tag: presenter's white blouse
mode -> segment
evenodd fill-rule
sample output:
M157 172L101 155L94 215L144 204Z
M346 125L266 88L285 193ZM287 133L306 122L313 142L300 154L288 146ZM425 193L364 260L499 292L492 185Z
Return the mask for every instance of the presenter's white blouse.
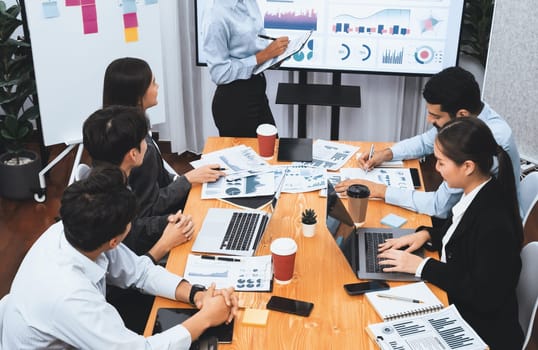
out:
M49 228L36 242L29 251L20 266L4 305L0 349L127 349L131 350L144 349L189 349L191 342L190 334L181 324L160 334L146 338L127 329L115 308L105 301L106 282L120 287L133 286L147 293L175 299L175 291L182 278L167 271L161 267L153 264L147 256L139 257L122 244L116 248L100 255L94 263L67 242L64 234L62 222L58 222Z

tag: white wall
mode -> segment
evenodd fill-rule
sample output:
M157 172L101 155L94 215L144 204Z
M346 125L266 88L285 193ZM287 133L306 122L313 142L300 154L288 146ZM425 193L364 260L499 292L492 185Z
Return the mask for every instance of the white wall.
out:
M538 162L538 120L536 103L538 99L538 64L536 56L538 52L538 34L535 21L538 17L538 8L536 0L496 0L485 78L483 95L485 100L499 113L504 116L513 129L521 156L526 159Z

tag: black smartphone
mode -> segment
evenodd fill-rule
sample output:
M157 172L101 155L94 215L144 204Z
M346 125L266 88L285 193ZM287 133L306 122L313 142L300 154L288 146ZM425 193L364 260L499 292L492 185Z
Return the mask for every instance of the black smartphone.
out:
M371 282L366 282L347 284L344 285L344 288L349 295L358 295L363 294L367 292L377 291L389 289L390 287L386 282L382 281L369 281Z
M421 183L419 173L417 168L410 168L410 171L414 187L416 188L420 188L421 187Z
M309 316L311 312L314 305L313 303L292 299L276 296L272 296L269 301L267 305L267 309L277 311L294 314L301 316Z

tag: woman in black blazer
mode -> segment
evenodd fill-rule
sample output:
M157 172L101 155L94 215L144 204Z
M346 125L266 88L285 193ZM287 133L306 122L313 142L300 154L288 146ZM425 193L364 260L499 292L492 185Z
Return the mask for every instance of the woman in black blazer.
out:
M439 230L421 227L414 234L385 242L381 245L379 258L383 259L384 271L395 271L412 273L438 286L447 292L450 303L455 305L466 320L492 349L522 349L523 333L519 324L516 290L521 268L520 251L523 239L523 234L510 159L504 150L497 145L489 128L477 118L457 118L444 126L438 134L434 147L434 153L437 159L436 168L451 187L464 189L464 195L452 210L452 218ZM428 258L424 259L410 253L427 243L439 250L440 260ZM495 155L498 160L499 171L497 179L490 174Z

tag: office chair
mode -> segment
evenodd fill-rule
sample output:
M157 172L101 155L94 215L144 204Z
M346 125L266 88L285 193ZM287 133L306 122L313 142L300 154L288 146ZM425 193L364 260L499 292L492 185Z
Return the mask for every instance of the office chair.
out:
M538 200L538 172L531 172L521 181L520 186L521 199L520 203L523 214L523 227L525 225L530 213Z
M91 172L91 167L86 164L82 163L79 163L75 171L75 175L74 177L75 181L78 181L84 179L88 177L90 170Z
M536 270L538 267L538 242L530 242L521 250L522 268L516 291L519 308L519 321L525 335L525 341L522 349L525 349L532 335L533 324L538 306L538 279L536 275Z

